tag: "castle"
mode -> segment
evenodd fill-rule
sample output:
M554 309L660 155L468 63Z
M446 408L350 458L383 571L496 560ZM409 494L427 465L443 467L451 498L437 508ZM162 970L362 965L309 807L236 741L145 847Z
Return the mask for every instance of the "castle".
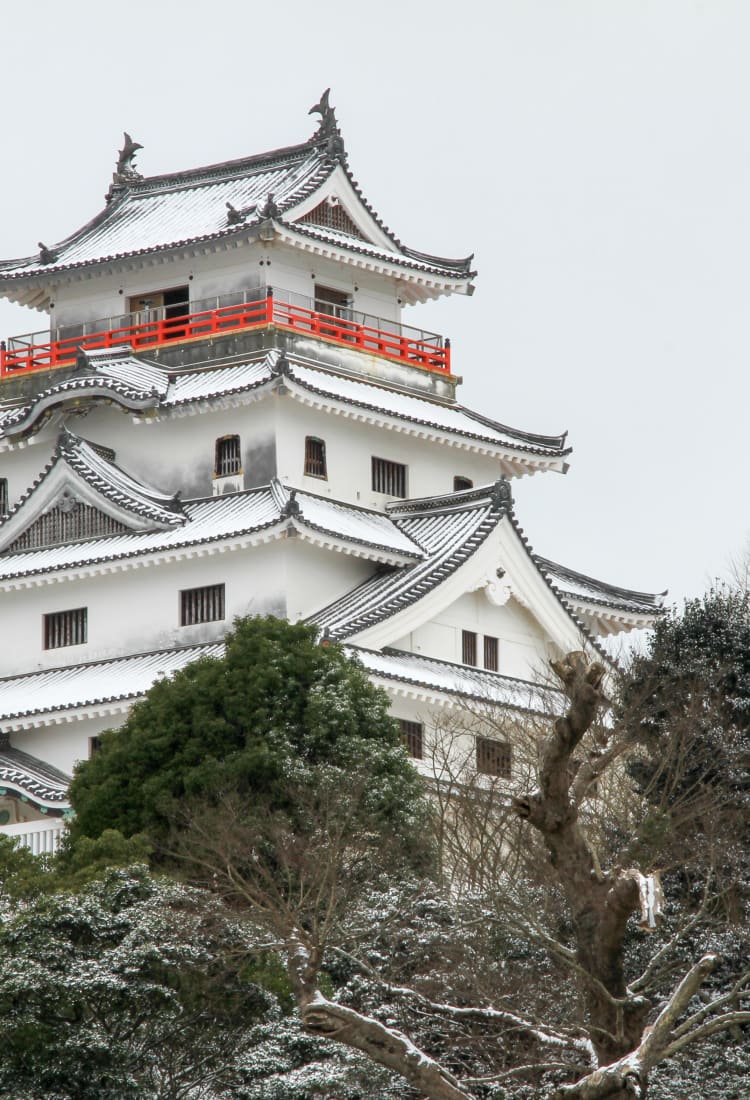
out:
M533 553L514 517L511 481L530 474L567 471L567 438L520 431L458 404L449 341L403 322L404 307L473 290L472 258L446 259L409 248L382 222L350 171L340 129L326 93L313 109L320 122L310 140L264 154L161 176L143 177L135 166L139 145L126 134L103 210L71 236L26 258L0 262L0 296L49 315L48 329L0 343L0 620L5 643L0 661L0 829L38 851L53 850L63 825L68 775L155 681L201 656L220 655L223 636L236 616L268 613L318 624L323 639L344 642L389 695L409 750L418 763L430 736L426 716L478 697L523 710L537 671L551 657L595 643L598 637L653 624L664 597L615 588ZM513 774L512 745L494 736L476 736L477 770L501 777Z

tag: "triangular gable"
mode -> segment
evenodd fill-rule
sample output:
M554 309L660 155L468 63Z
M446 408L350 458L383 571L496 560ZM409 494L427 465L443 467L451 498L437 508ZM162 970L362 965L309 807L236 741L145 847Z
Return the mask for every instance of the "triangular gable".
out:
M315 226L361 240L387 251L402 251L399 242L380 225L353 186L343 166L337 165L334 171L309 195L285 213L285 220L291 224Z
M52 460L36 483L0 524L0 552L34 549L118 533L170 529L184 524L186 519L179 501L140 483L122 470L91 444L63 430Z

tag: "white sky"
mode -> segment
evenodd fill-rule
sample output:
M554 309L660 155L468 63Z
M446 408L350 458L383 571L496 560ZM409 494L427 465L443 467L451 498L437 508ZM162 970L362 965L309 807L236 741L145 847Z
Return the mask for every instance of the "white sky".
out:
M25 256L68 235L101 209L125 128L144 146L137 167L146 175L206 164L305 140L316 126L306 111L329 84L355 176L386 223L411 247L448 256L476 252L476 295L409 309L403 320L450 335L462 402L515 427L553 434L567 428L574 451L568 476L542 475L514 483L518 516L535 550L615 584L653 591L668 588L674 599L699 593L749 547L747 432L750 407L748 296L750 277L750 4L728 0L462 0L383 0L368 6L351 2L136 0L118 6L95 0L3 5L0 20L3 98L0 257ZM46 317L0 302L0 335L43 329Z

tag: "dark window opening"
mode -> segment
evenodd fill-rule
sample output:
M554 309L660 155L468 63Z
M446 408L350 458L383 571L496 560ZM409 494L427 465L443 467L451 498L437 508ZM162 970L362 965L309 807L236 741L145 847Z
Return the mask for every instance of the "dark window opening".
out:
M87 642L87 607L47 614L43 615L43 639L44 649L52 649L83 644Z
M8 478L0 478L0 515L5 515L9 510L9 493Z
M477 635L473 632L462 630L462 662L467 665L477 666Z
M402 740L406 748L408 753L412 758L419 759L423 758L424 743L423 734L423 727L422 723L401 719L399 719L399 724Z
M314 307L316 312L339 318L350 319L350 313L352 302L351 294L315 283L314 292Z
M89 737L89 752L88 754L90 758L100 751L101 747L101 738L97 736Z
M168 339L180 338L186 335L186 329L182 319L190 313L189 286L184 286L157 290L130 297L128 301L130 313L135 315L134 324L147 324L164 321L163 335Z
M225 584L216 585L180 591L180 626L189 626L212 621L224 620L225 616Z
M307 436L305 440L305 451L304 474L308 476L327 479L327 472L325 443L321 438Z
M473 488L473 480L460 476L455 476L453 482L453 488L454 492L464 491Z
M372 457L372 487L373 491L401 498L406 498L406 479L407 467L403 464L379 458Z
M491 671L498 672L498 663L499 649L498 638L484 635L484 668Z
M509 743L481 737L476 737L476 767L479 774L503 778L510 778L512 773L512 751Z
M235 475L241 473L241 460L240 439L238 435L230 435L216 439L214 477L221 477Z

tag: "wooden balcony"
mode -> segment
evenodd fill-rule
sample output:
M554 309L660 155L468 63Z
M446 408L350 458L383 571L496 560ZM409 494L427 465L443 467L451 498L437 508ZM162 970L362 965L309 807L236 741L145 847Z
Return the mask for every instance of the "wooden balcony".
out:
M0 343L0 378L74 364L79 353L129 345L136 352L146 352L163 346L208 339L227 334L270 326L313 337L444 375L450 374L450 342L438 335L353 311L349 308L327 305L281 289L264 287L181 307L167 306L80 325L67 325L52 331L11 338Z

